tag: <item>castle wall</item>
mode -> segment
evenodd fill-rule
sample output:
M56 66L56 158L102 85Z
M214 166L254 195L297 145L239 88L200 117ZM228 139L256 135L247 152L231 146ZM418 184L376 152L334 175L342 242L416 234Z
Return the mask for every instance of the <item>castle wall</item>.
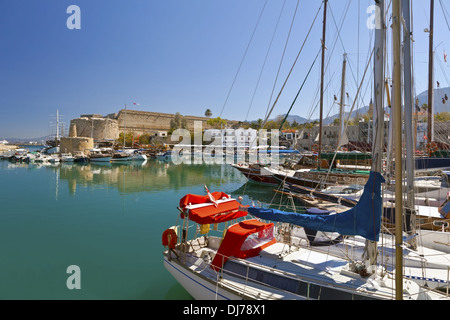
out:
M70 127L76 127L76 135L79 137L91 137L95 140L118 139L120 134L124 131L128 132L132 132L136 135L148 134L153 135L159 131L171 131L170 121L174 119L175 114L130 110L120 110L118 114L110 114L105 117L96 114L88 115L81 115L79 118L71 120ZM199 121L202 125L202 130L210 129L212 127L206 124L209 118L205 117L189 116L183 116L187 122L187 130L194 131L194 122ZM237 121L226 121L230 125L235 125Z
M72 155L75 151L79 151L87 153L88 151L94 147L92 138L80 137L64 137L60 139L60 152L63 153L72 153Z
M95 140L112 139L116 140L119 136L119 130L118 121L115 119L106 118L98 117L85 117L81 117L76 119L71 120L71 126L76 125L76 132L78 137L91 137Z
M175 115L171 114L151 112L130 110L120 110L118 116L118 121L119 131L133 132L137 134L151 133L155 131L168 131L171 129L170 124L171 120L174 119ZM202 128L206 129L211 127L206 124L209 118L192 116L183 116L187 121L188 130L194 130L194 122L199 120L202 124Z

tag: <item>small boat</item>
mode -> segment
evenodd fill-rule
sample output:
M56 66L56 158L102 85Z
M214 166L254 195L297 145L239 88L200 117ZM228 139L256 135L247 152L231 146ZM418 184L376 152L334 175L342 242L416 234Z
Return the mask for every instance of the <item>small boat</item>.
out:
M53 155L48 156L48 162L53 163L53 164L58 163L60 162L60 158L59 155L55 154L51 154Z
M80 151L76 151L73 156L74 162L77 163L88 163L89 161L89 157L84 154L84 153Z
M172 151L171 150L167 150L169 151L163 152L156 154L156 158L160 160L170 160L172 155Z
M90 151L90 155L89 157L91 162L110 162L112 158L112 154L103 152L99 149L91 149Z
M62 153L61 156L61 161L64 162L73 162L74 160L74 158L71 153Z
M132 160L135 161L146 161L148 159L147 155L142 152L143 151L135 150L133 154L132 155Z
M132 155L128 154L125 152L114 152L111 159L112 162L122 162L131 161L132 159Z

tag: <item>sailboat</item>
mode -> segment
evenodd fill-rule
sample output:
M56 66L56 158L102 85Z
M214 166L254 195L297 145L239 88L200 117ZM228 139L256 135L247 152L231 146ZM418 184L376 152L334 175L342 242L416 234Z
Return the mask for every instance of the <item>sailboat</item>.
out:
M195 299L287 299L386 300L398 299L413 300L449 300L447 296L403 277L403 273L393 273L377 265L377 242L380 238L382 209L381 186L384 180L381 174L381 136L378 130L375 136L373 165L361 199L356 206L344 212L316 214L302 214L252 206L244 206L223 192L210 193L205 185L206 196L189 194L181 199L178 207L183 224L169 228L162 234L162 243L168 249L164 251L164 266ZM305 229L336 233L347 236L361 237L365 240L364 261L348 260L340 256L322 252L292 242L291 225L301 226ZM395 27L400 28L399 2L394 3ZM396 258L403 256L398 252L403 242L398 243L398 236L402 237L401 228L396 239ZM378 1L377 5L384 13L384 1ZM381 46L383 42L378 35L377 45ZM381 104L377 104L378 113L382 113ZM380 78L379 73L375 81L376 89ZM396 267L402 269L397 259ZM191 223L195 225L195 229L190 228ZM226 225L219 230L219 224ZM326 0L324 10L326 15Z

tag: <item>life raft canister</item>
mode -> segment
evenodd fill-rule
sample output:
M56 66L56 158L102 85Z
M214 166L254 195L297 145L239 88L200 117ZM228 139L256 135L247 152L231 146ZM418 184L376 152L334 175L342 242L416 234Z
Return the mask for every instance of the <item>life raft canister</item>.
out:
M163 233L162 238L162 242L163 246L167 246L171 249L175 249L175 248L177 241L177 237L176 233L174 229L166 229Z

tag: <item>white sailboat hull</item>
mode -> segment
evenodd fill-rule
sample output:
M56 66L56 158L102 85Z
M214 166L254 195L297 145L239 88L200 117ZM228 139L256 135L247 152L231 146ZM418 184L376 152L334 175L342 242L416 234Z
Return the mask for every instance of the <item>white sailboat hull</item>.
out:
M228 292L223 292L223 290L216 291L216 287L214 284L207 281L197 276L190 272L184 267L173 260L169 262L165 257L164 262L164 266L169 272L192 297L197 300L235 300L242 299Z

